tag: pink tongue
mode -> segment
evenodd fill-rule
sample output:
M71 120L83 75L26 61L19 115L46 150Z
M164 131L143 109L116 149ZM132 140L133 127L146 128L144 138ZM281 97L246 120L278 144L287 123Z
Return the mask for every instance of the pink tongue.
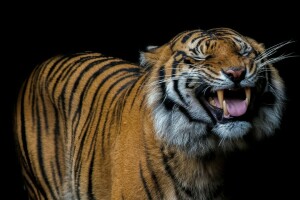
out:
M247 109L247 107L246 100L242 100L233 99L229 100L225 100L227 105L227 109L230 115L233 116L240 116L246 113Z
M247 109L247 107L246 100L232 99L226 99L225 101L227 105L227 109L230 116L234 116L235 117L240 116L246 113ZM215 96L215 100L216 106L220 108L220 105L218 100Z

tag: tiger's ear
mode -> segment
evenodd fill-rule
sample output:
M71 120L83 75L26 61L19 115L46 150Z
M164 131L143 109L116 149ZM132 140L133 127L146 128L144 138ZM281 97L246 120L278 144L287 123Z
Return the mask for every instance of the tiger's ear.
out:
M145 66L152 66L158 63L163 63L167 61L171 55L171 51L167 44L164 45L159 47L157 46L149 46L147 47L145 52L140 52L140 65Z
M158 48L158 46L154 46L150 45L152 46L147 46L146 49L148 51L150 51Z

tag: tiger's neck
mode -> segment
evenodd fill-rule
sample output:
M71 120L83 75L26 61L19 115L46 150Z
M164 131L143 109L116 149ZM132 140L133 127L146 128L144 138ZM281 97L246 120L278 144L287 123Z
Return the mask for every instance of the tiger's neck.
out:
M223 181L222 177L223 173L223 165L224 157L222 153L216 152L207 153L204 155L199 155L193 156L181 149L173 145L166 144L166 143L159 139L153 131L153 128L149 128L150 124L144 126L147 130L144 136L145 146L144 144L147 157L145 165L150 168L153 174L165 174L167 178L161 181L168 187L167 191L172 191L171 197L177 197L177 199L214 199L222 196L222 189Z

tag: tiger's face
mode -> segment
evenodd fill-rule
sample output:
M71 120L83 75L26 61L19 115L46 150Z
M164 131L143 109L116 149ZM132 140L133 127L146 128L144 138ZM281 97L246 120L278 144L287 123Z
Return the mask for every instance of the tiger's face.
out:
M179 146L188 152L194 154L202 154L217 148L231 149L237 146L243 146L245 142L243 138L250 134L256 138L271 134L279 127L284 101L284 85L276 69L270 64L282 58L272 59L267 58L280 46L267 50L253 39L243 36L233 30L224 28L205 31L198 30L186 32L179 34L168 43L160 47L152 47L140 57L142 65L149 65L152 70L152 75L149 81L148 105L153 109L154 123L158 136L170 144Z

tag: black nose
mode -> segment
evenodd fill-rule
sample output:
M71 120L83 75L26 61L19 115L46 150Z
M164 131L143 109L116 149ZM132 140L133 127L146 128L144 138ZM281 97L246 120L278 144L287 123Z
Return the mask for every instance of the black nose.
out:
M243 67L231 67L227 69L224 71L223 69L223 71L225 75L226 76L233 81L233 82L238 83L245 78L246 72L245 68Z

